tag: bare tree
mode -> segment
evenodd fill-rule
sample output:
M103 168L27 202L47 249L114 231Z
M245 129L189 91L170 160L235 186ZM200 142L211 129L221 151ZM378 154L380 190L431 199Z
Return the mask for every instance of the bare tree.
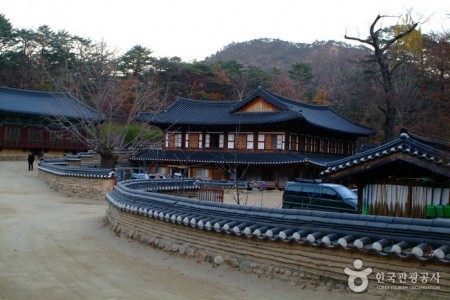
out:
M102 115L102 120L83 118L83 122L65 117L57 117L57 123L79 141L88 141L93 150L101 155L101 167L114 167L118 159L117 150L128 149L133 149L147 140L159 138L157 131L151 131L146 123L135 124L136 116L143 111L157 111L162 104L155 97L155 89L149 85L144 85L135 77L124 78L117 71L115 60L110 58L111 54L102 47L97 53L86 59L84 63L79 64L76 69L68 70L68 76L62 80L56 80L56 86L67 91L74 97L90 107Z
M379 105L378 107L384 115L384 122L383 126L384 134L384 141L394 138L394 132L395 118L397 113L397 109L394 103L395 95L393 80L394 71L405 61L401 59L390 59L387 53L392 45L401 39L412 33L419 24L416 22L412 22L406 26L398 33L393 35L389 34L386 34L386 30L375 28L377 24L382 18L386 18L387 16L378 15L370 26L370 37L363 39L356 37L352 37L345 35L345 39L354 40L369 45L373 48L376 61L380 69L382 80L382 84L384 91L384 105Z

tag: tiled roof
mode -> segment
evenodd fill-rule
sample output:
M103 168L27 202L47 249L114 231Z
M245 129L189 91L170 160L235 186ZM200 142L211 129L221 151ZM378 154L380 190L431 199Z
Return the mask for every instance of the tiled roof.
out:
M396 153L402 153L424 160L428 161L433 164L446 168L448 177L450 173L450 150L449 143L427 139L405 131L402 132L398 138L377 147L371 148L364 152L339 160L329 163L327 169L320 174L324 176L355 166L362 164L366 162Z
M50 92L46 92L5 88L0 88L0 112L12 113L29 115L50 117L55 116L78 119L100 120L101 116L98 112L67 93Z
M176 196L153 193L142 192L142 184L137 184L137 190L135 181L124 181L116 185L113 192L107 194L107 200L112 207L131 214L137 214L145 218L151 218L180 225L213 232L230 234L248 238L255 238L268 241L280 241L288 243L308 244L315 247L339 248L377 254L382 256L391 255L402 259L413 258L423 262L430 261L446 264L450 264L450 233L448 229L450 225L450 220L440 219L429 220L397 217L373 216L293 209L282 209L204 202Z
M306 163L307 162L314 164L323 166L327 163L335 160L340 156L320 154L314 154L291 152L239 152L217 151L192 151L170 150L148 150L130 158L130 161L151 161L189 163L233 163L255 165L280 165Z
M313 126L352 135L363 136L367 136L375 133L372 129L356 124L347 119L328 107L300 103L278 96L260 87L242 101L212 101L196 100L179 97L172 105L158 113L142 113L138 116L138 120L150 123L155 125L170 126L175 124L192 125L235 125L258 124L270 124L283 122L291 120L296 120L303 121ZM238 110L250 102L257 97L261 97L266 101L279 109L279 111L269 112L242 112Z
M68 176L79 177L94 178L109 179L114 178L114 170L110 169L91 168L83 167L85 168L75 167L67 167L67 163L62 160L53 160L43 160L39 163L38 168L40 170L59 175ZM68 159L63 159L66 161Z

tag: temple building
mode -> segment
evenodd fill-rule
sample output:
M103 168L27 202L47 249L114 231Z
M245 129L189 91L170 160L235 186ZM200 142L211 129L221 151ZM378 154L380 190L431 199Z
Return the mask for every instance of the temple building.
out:
M75 137L61 125L61 120L65 120L71 124L79 124L85 121L101 121L101 115L95 110L67 93L34 91L8 88L3 88L0 88L0 156L5 158L26 156L28 152L32 152L37 155L41 155L60 156L68 152L73 153L81 151L85 151L89 149L86 140L83 141Z
M354 184L358 189L358 206L361 213L365 214L391 216L419 218L436 217L450 217L450 142L434 140L420 136L403 129L399 137L386 143L346 158L330 163L321 175L328 180L347 185Z
M309 178L318 176L327 163L354 154L356 139L374 134L372 129L355 124L328 107L300 103L277 95L260 87L243 100L233 101L212 101L196 100L178 97L172 105L156 113L141 113L137 119L160 128L164 131L164 140L162 149L146 150L130 158L131 163L149 168L149 172L224 180L236 179L250 181L266 181L268 188L283 188L287 181L300 177Z

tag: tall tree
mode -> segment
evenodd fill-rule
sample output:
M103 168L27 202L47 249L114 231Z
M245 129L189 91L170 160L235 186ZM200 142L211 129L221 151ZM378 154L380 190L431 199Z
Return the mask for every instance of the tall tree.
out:
M376 29L377 24L382 18L386 18L387 16L378 15L370 26L370 36L365 39L345 35L345 39L354 40L366 44L372 47L374 51L374 56L377 64L378 64L382 79L382 84L384 91L384 105L380 105L379 108L384 114L384 122L383 126L384 136L384 141L391 140L394 136L394 128L397 109L394 103L395 97L393 80L394 72L405 61L401 59L396 60L390 59L388 53L393 44L405 37L415 30L418 24L413 22L404 26L406 27L393 35L391 30L389 30L380 28Z
M119 69L125 74L134 76L142 79L146 72L148 72L155 60L151 55L152 51L140 45L135 45L123 55L120 59Z

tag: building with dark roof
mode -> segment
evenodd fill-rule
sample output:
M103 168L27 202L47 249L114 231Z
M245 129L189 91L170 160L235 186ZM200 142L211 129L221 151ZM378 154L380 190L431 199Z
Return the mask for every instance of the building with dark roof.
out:
M321 175L330 181L358 185L358 194L359 208L362 213L367 214L424 218L437 216L450 217L450 144L447 142L428 139L403 130L399 137L389 142L376 147L371 147L367 151L329 163Z
M59 153L84 151L88 150L87 142L76 139L59 125L58 119L63 119L74 123L86 121L90 121L101 122L101 116L98 112L67 93L33 91L8 88L0 88L0 154L7 156L8 154L15 155L25 154L25 152L31 151L37 154L49 152L54 152Z
M152 150L143 152L129 159L132 163L150 165L154 172L175 173L183 173L192 177L206 177L214 179L244 179L249 181L264 180L272 187L282 188L288 180L292 180L297 177L314 177L329 162L353 154L355 150L355 141L360 137L366 137L375 133L372 129L354 123L328 107L301 103L278 96L260 87L245 99L237 101L210 101L196 100L179 97L172 105L157 113L140 113L138 120L157 126L165 132L163 150Z

